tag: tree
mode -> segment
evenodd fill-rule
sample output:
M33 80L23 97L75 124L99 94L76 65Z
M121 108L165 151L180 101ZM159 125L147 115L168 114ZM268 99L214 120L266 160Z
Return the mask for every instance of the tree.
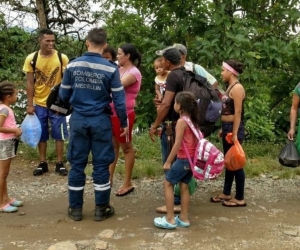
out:
M288 113L287 106L290 102L290 93L300 77L299 68L300 53L299 42L294 32L299 24L300 13L298 8L300 1L296 0L285 1L281 0L264 1L260 0L249 1L219 0L210 1L178 0L170 0L162 2L157 0L146 1L128 0L109 0L110 4L116 6L117 9L135 10L136 14L144 20L144 25L137 27L134 32L128 33L128 27L117 26L119 30L124 30L123 34L131 37L145 29L149 33L133 40L141 47L143 55L145 75L154 77L153 69L149 66L155 57L155 50L176 42L184 43L188 48L188 55L190 60L203 66L219 79L220 67L223 60L234 58L243 62L246 67L245 71L241 76L241 81L245 86L247 92L246 109L246 126L249 139L268 140L275 140L277 134L282 134L288 125L287 120ZM143 85L149 92L152 83L151 79L143 80ZM138 106L138 110L144 108ZM147 118L153 119L151 115ZM113 20L118 23L118 19Z
M72 1L72 0L63 1L55 0L34 0L28 1L18 0L10 1L4 0L0 0L0 4L5 7L9 10L18 12L21 18L30 15L35 16L39 28L49 28L58 31L62 34L67 35L75 35L80 40L87 26L93 25L97 23L98 16L97 12L92 10L89 1L83 0Z

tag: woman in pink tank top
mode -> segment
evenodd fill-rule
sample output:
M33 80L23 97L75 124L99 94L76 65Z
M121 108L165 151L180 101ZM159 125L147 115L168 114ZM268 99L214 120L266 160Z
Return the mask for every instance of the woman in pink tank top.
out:
M111 119L113 127L113 139L115 154L115 161L111 164L109 168L110 172L110 178L111 184L113 181L113 177L115 169L119 154L119 149L121 146L125 159L125 175L123 185L117 190L116 196L124 196L130 193L135 189L131 181L131 177L134 164L135 160L135 154L132 143L132 131L134 123L135 117L135 113L134 109L136 102L135 101L140 89L142 76L138 68L141 62L141 56L136 49L132 44L123 44L118 50L117 57L120 67L119 71L120 71L121 82L124 87L125 94L126 98L126 107L128 118L129 131L127 137L120 137L121 132L122 133L119 121L117 117L115 111L113 103L112 106L113 115ZM135 64L136 60L137 62L136 66Z

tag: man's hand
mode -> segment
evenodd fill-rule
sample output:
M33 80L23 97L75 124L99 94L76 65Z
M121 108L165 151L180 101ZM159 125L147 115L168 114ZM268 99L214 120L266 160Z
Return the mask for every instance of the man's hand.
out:
M152 125L149 130L149 134L150 138L154 143L155 140L155 136L157 132L157 128L154 128Z
M26 110L27 114L32 115L33 115L35 110L33 105L28 105L27 108L27 112Z

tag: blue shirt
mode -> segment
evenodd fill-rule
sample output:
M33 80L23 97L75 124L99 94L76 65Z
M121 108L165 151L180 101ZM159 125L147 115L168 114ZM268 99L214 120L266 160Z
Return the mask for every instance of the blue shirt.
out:
M118 67L104 58L98 53L87 52L82 56L72 61L67 65L59 91L60 98L65 102L69 102L72 106L74 111L86 116L91 116L100 115L104 113L109 113L110 109L109 104L113 101L117 115L119 118L122 127L127 127L127 118L125 102L125 94L123 86L120 81L120 77Z

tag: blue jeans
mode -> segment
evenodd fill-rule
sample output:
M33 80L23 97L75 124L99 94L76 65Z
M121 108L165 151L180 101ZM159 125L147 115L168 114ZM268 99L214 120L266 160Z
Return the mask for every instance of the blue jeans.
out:
M235 171L230 171L226 169L225 172L225 179L224 183L223 192L226 195L231 195L231 194L232 185L235 178L236 186L236 194L235 199L239 200L243 200L244 198L244 194L245 176L244 169L240 169ZM232 132L233 124L232 122L222 122L222 139L224 154L224 156L227 152L233 145L228 143L227 142L225 138L227 134L227 133ZM238 141L239 141L241 145L245 137L244 132L244 125L242 121L241 122L238 131L237 135Z
M106 114L86 117L74 111L70 119L70 138L68 148L68 159L71 165L68 182L69 190L69 206L72 208L82 208L83 204L83 195L86 176L84 171L88 161L88 157L90 152L92 153L92 157L93 171L92 175L94 184L95 200L96 206L109 204L111 188L109 180L110 175L109 172L109 166L114 160L115 156L112 141L112 128L110 116Z

